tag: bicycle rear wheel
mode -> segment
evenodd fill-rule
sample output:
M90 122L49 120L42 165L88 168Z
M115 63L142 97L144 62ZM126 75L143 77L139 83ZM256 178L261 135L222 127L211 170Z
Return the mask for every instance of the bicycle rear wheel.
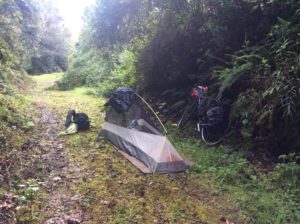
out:
M187 125L192 118L196 115L197 111L197 109L198 101L194 101L196 102L193 102L189 109L183 113L183 114L181 118L177 124L177 129L182 130L187 127Z
M215 125L211 126L204 126L206 125L200 126L200 136L203 142L208 145L211 146L213 146L219 144L224 138L228 132L230 127L230 124L229 119L226 119L226 120L219 123Z

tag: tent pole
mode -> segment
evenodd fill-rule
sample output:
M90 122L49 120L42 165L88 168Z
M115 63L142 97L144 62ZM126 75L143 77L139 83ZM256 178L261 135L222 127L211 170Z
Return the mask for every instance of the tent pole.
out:
M146 100L143 99L140 95L135 92L136 96L138 96L147 106L156 117L157 118L165 133L165 135L168 135L168 131L167 130L158 116L153 109L146 101Z

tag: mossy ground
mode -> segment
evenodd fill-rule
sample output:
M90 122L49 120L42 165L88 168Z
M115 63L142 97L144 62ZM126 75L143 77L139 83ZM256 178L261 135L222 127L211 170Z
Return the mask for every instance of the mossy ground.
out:
M201 177L197 174L185 173L161 175L144 175L134 167L109 144L98 137L104 117L103 107L104 99L90 96L91 89L85 88L79 88L69 91L45 90L61 77L57 74L33 77L37 84L36 88L31 90L26 97L38 111L43 106L50 117L55 114L52 120L42 123L45 127L39 131L46 132L40 145L54 149L50 151L45 148L46 154L50 156L54 167L43 182L49 187L41 186L41 193L36 199L35 218L28 222L43 222L56 220L65 213L61 220L66 220L67 216L85 223L213 223L217 223L220 218L224 216L235 223L243 223L239 219L239 211L227 195L216 190L214 184L207 178ZM91 119L92 125L91 130L70 136L60 137L54 136L53 129L57 132L64 129L64 122L66 114L69 108L73 108L77 111L87 113ZM53 143L55 139L60 144ZM61 164L55 160L62 160Z

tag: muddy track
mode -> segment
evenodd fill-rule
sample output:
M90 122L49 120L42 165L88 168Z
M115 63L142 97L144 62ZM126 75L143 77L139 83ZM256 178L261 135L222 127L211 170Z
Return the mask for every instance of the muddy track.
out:
M70 195L69 187L69 183L76 181L78 175L78 169L70 168L70 164L66 156L67 152L65 148L66 146L65 140L57 136L57 134L61 129L61 122L59 119L59 115L53 110L49 110L46 106L41 103L38 103L37 109L40 119L37 125L39 127L39 134L35 137L35 141L42 149L43 153L41 158L43 163L44 168L43 170L45 177L43 185L44 185L44 189L47 193L43 200L44 205L40 211L44 218L38 223L53 224L60 224L81 223L82 217L82 213L78 205L79 195Z

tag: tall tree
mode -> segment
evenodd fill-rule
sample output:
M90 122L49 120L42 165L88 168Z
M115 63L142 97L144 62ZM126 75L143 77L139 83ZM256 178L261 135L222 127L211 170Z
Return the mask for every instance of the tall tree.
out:
M2 0L0 3L0 40L8 46L6 53L0 53L3 54L8 54L9 51L11 56L11 65L17 69L24 69L31 73L40 73L66 70L67 64L67 58L69 46L70 34L63 25L63 21L58 12L50 1L42 2L34 0Z

